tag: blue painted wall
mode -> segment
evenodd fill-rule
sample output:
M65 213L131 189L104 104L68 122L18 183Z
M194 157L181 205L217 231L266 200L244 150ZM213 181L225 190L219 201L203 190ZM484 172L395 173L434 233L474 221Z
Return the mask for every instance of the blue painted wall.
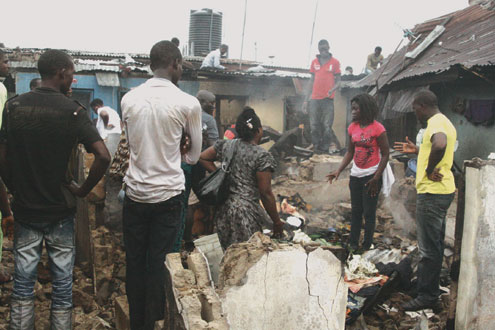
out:
M72 89L90 91L92 94L92 99L99 98L103 100L104 104L116 110L120 113L120 100L121 94L145 82L148 78L138 78L134 77L126 78L119 77L120 81L121 87L111 87L99 86L96 79L96 76L91 74L81 75L78 74L73 77L78 81L72 84ZM16 93L21 94L29 91L29 84L32 79L40 77L37 72L18 72L16 76ZM180 89L189 94L195 96L199 89L199 81L182 81L178 83ZM96 115L91 111L93 117Z

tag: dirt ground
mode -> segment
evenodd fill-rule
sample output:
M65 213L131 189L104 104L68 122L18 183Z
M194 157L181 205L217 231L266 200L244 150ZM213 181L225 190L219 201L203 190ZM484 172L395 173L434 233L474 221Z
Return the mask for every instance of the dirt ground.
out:
M114 301L116 297L125 295L125 255L123 251L122 238L121 234L109 232L106 228L102 227L93 231L94 240L100 247L96 248L95 257L97 261L96 278L96 295L93 287L92 272L86 267L75 266L73 275L74 281L73 289L74 321L74 329L80 330L107 329L115 329ZM49 329L51 282L47 256L44 250L41 263L38 269L38 280L35 286L35 306L36 330L42 330ZM13 282L0 285L0 329L7 329L10 316L9 305ZM7 240L4 244L7 248L3 253L2 263L7 271L13 273L14 266L13 254L8 247L12 244Z

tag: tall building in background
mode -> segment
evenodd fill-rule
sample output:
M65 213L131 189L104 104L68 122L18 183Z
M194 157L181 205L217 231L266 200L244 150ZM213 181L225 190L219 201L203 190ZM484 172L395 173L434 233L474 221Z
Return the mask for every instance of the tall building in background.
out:
M219 48L222 42L222 23L223 15L221 12L206 8L199 10L191 10L190 13L189 38L189 55L200 56L205 56L212 50Z

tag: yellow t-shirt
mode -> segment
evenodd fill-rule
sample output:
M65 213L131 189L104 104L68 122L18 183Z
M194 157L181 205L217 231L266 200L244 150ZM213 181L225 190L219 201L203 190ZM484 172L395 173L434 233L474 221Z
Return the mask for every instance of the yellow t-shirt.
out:
M426 129L420 147L418 158L416 180L416 187L418 195L427 193L434 194L450 194L455 192L455 184L453 174L451 170L453 164L455 141L456 143L456 129L445 115L441 114L436 114L428 120ZM426 169L428 165L429 156L431 152L432 145L431 138L435 133L444 133L447 137L447 144L444 156L436 167L440 168L440 172L443 176L442 182L436 182L429 180L426 173Z
M0 126L1 128L4 105L7 100L8 96L7 91L4 85L0 81Z

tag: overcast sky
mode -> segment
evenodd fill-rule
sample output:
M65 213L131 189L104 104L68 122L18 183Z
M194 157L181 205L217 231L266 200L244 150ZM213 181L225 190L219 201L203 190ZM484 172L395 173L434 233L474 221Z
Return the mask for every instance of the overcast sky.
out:
M157 41L178 36L183 45L188 41L189 13L190 9L213 8L223 12L223 42L230 45L230 58L240 58L240 52L245 0L184 0L180 1L152 0L129 1L125 0L21 0L13 1L3 0L0 40L8 47L62 48L66 49L117 52L141 52L148 53L152 45ZM413 28L415 24L467 7L469 0L339 0L319 0L313 43L310 51L311 33L317 0L296 1L268 0L247 0L247 17L243 58L265 62L269 61L268 56L275 56L273 64L308 67L311 58L316 54L318 40L324 38L330 42L331 51L344 67L350 64L358 74L362 69L367 56L378 45L382 46L384 55L392 53L402 38L401 27Z

